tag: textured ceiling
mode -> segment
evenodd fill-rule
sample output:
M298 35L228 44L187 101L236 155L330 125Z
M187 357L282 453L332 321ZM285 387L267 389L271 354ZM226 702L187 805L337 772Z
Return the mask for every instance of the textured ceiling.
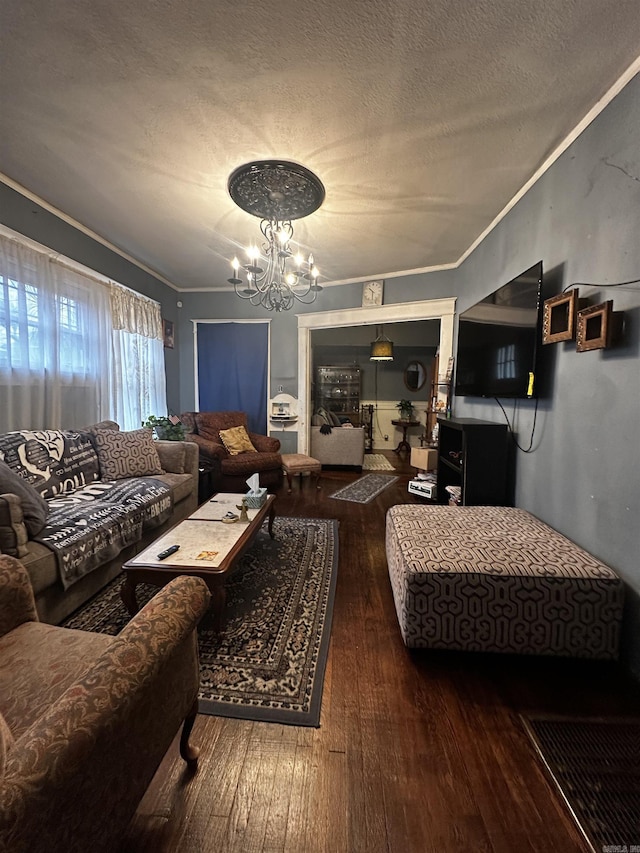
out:
M640 35L640 4L635 0L397 0L286 0L282 2L231 0L57 0L4 0L0 6L0 173L149 267L181 289L228 287L229 258L258 234L258 220L235 207L226 190L228 176L239 164L259 158L296 160L316 172L326 186L326 199L319 211L295 224L295 235L304 248L312 248L325 283L455 264L551 153L636 59Z

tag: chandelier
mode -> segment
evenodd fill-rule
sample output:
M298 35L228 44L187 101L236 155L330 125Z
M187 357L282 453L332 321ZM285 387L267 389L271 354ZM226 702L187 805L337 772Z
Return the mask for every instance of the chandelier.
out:
M293 221L307 216L319 208L325 198L325 189L318 177L301 165L285 160L268 160L249 163L239 167L229 176L228 189L232 199L240 208L261 219L260 228L263 239L260 246L254 244L246 250L248 262L242 265L236 256L232 261L233 275L229 280L239 298L247 299L254 305L278 312L289 310L297 301L303 304L313 304L322 288L318 283L319 271L311 253L305 258L293 249Z

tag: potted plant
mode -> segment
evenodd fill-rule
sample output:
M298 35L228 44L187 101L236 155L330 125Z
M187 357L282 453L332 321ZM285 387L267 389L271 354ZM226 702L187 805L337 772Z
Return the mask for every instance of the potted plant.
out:
M411 421L413 417L413 405L411 401L406 399L402 399L396 406L399 411L400 420L407 421Z
M142 426L153 430L157 439L163 440L178 441L184 440L185 432L182 423L178 421L175 424L169 417L157 417L152 415L142 422Z

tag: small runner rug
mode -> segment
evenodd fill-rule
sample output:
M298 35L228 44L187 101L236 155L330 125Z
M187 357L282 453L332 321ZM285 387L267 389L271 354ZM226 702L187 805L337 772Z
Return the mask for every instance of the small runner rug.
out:
M583 833L595 852L640 850L640 719L594 720L564 718L522 717L525 727L546 767Z
M390 471L395 469L393 466L383 454L365 454L363 464L363 470L386 470Z
M330 495L331 498L365 504L372 500L386 488L398 479L398 477L385 474L381 474L371 473L342 488Z
M200 713L304 726L319 726L322 692L329 642L338 563L338 524L336 520L281 517L274 521L275 540L271 540L264 528L241 560L241 565L226 583L227 599L224 628L220 637L214 636L206 615L198 629L201 672ZM130 618L120 598L121 576L64 622L64 627L116 635ZM137 588L138 601L142 606L158 589L141 583Z

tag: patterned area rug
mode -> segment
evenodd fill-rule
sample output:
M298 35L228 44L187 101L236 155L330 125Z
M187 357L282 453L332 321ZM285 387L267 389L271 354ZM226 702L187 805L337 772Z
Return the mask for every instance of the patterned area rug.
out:
M595 851L625 851L640 850L640 720L596 720L523 717L524 725L547 769L583 833Z
M383 471L386 470L390 471L395 470L393 466L383 454L365 454L363 464L363 470L379 470Z
M372 500L386 488L398 479L398 477L385 474L368 474L349 485L342 488L330 495L331 498L365 504Z
M227 606L223 634L216 638L206 616L198 630L201 669L200 712L249 720L274 722L315 727L319 725L323 682L328 649L338 564L338 524L336 520L282 517L275 520L273 541L263 529L241 560L241 565L227 583ZM65 621L64 626L116 635L127 622L129 617L120 599L122 578L118 578L90 602ZM142 583L136 588L141 606L158 590Z

